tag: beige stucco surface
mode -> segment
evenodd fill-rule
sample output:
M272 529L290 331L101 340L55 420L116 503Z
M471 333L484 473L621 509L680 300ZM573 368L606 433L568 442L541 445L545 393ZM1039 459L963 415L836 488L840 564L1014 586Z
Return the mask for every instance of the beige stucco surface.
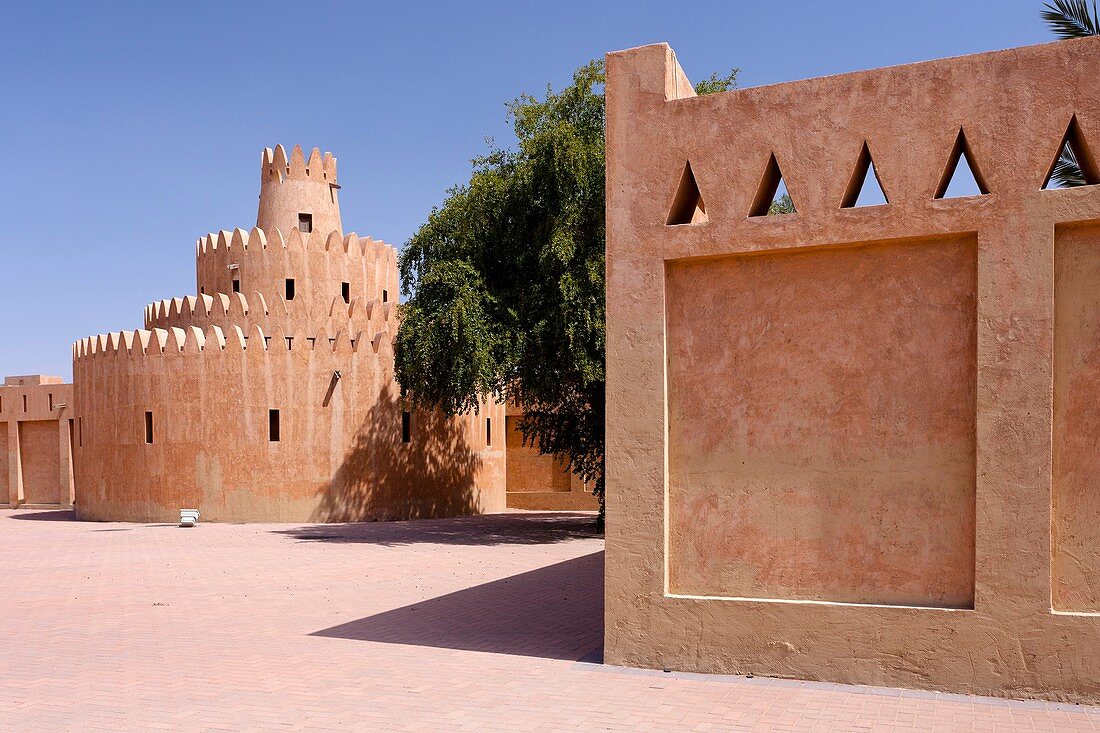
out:
M642 47L608 55L608 461L605 661L615 664L1100 701L1100 624L1094 578L1100 568L1092 487L1096 463L1097 228L1069 225L1100 221L1100 189L1040 191L1073 115L1093 151L1100 145L1100 39L1087 39L697 97L667 45ZM944 201L934 198L962 129L990 194ZM792 216L748 217L773 154L798 211ZM865 144L890 204L842 209ZM688 163L705 206L673 205Z
M1062 227L1055 234L1054 423L1052 596L1055 609L1069 611L1100 611L1100 575L1096 556L1100 547L1100 430L1100 226Z
M517 407L508 404L505 428L507 504L511 509L564 511L569 510L598 510L599 504L589 487L580 477L568 470L566 462L551 455L540 454L537 444L525 440L519 427L523 412Z
M803 599L969 608L973 602L974 532L975 240L970 236L935 241L733 256L712 260L671 261L667 277L669 448L669 583L672 593L695 595Z
M484 419L504 425L504 405L485 403L478 414L449 418L405 406L394 378L392 340L398 327L396 250L380 241L343 233L337 198L335 159L315 149L308 160L296 146L289 156L280 147L264 151L261 162L261 189L256 228L208 235L196 243L197 295L155 302L145 309L145 329L109 333L82 340L74 346L74 385L79 434L76 449L77 515L83 519L143 521L177 520L181 508L198 508L204 521L353 521L431 517L498 511L505 508L505 452L502 439L487 445ZM298 231L299 214L312 215L312 232ZM270 410L278 410L279 440L272 440ZM295 279L294 298L287 299L286 279ZM146 431L146 412L153 416L152 443ZM408 436L403 435L402 412L410 412Z
M72 506L73 485L71 445L72 385L63 383L60 377L42 375L6 376L0 388L0 503L12 506L49 505Z

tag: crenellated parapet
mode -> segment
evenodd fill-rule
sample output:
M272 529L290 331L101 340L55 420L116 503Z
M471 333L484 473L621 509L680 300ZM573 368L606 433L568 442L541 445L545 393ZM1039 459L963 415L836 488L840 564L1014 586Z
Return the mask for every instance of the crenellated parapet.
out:
M326 306L320 302L311 303L301 300L286 301L280 292L268 297L256 291L247 295L240 293L190 296L161 300L146 306L144 322L145 329L197 326L201 328L211 325L227 328L234 326L245 328L254 324L269 330L277 325L291 334L311 334L321 327L331 332L341 329L374 332L380 330L396 331L398 323L398 310L395 303L357 298L348 303L336 297Z
M336 179L336 160L329 152L323 155L314 147L307 161L300 146L294 146L289 158L281 145L272 150L265 148L261 161L261 187L256 226L265 229L278 228L285 232L301 227L305 231L342 231L338 197L339 185Z
M347 354L361 353L392 357L393 334L387 331L366 332L341 329L330 333L323 327L306 336L290 336L285 329L278 326L266 331L258 323L248 327L232 326L226 329L216 325L143 329L107 333L82 339L73 345L74 364L97 357L130 356L155 356L161 354L183 353L196 354L212 350L229 351L259 350L267 352L279 352L295 350L306 352L329 352Z
M239 229L208 234L198 239L196 246L196 276L198 294L208 294L257 291L272 294L280 293L289 300L329 304L334 298L379 300L386 302L397 299L399 284L397 269L397 250L384 242L352 233L344 235L337 231L304 233L295 228L285 235L278 228L266 230L257 227L249 231Z
M313 148L307 161L300 146L295 145L289 158L282 144L273 148L265 148L262 154L261 169L261 181L273 180L280 183L287 179L296 180L306 180L321 183L337 183L337 159L328 151L322 155L319 148Z

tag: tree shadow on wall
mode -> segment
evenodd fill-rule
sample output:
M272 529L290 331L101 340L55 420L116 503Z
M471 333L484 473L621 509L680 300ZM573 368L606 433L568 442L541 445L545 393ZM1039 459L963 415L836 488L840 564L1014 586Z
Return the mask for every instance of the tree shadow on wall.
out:
M603 551L580 557L455 592L315 632L310 635L325 637L599 663L602 659L603 633Z
M482 460L468 445L461 423L438 412L416 411L412 414L409 441L404 443L402 421L403 406L392 387L383 391L368 412L341 464L329 484L320 490L321 502L313 517L316 522L352 522L414 519L472 514L478 511L476 481Z

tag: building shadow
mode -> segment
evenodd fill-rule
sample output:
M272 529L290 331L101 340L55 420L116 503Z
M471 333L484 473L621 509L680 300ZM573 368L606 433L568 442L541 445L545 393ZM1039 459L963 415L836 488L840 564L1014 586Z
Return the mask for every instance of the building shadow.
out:
M19 512L9 515L9 518L19 520L44 521L76 521L75 511L71 510L15 510Z
M384 390L369 410L341 464L329 483L319 490L321 500L313 519L319 522L349 522L379 520L398 520L473 514L479 511L477 484L482 463L480 456L468 445L462 419L448 417L439 412L419 410L411 412L407 435L403 423L404 405L391 387Z
M313 636L577 661L598 662L602 660L603 630L603 579L604 553L600 551L517 575L459 591L315 632Z
M434 520L313 525L276 530L275 534L282 534L298 540L343 543L358 543L394 546L417 544L435 544L477 546L494 545L526 545L549 544L579 539L589 539L603 537L596 529L596 514L581 512L533 512L494 514Z

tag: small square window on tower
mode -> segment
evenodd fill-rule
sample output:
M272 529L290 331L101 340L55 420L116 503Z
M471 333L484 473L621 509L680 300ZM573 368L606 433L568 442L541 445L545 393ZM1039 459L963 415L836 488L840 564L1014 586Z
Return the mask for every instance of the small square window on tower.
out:
M295 279L289 278L285 280L285 300L289 301L294 300L295 294Z
M299 213L298 218L298 228L301 233L311 233L313 230L313 221L312 214L306 213Z
M350 282L342 282L341 287L341 291L342 297L345 303L350 303Z

